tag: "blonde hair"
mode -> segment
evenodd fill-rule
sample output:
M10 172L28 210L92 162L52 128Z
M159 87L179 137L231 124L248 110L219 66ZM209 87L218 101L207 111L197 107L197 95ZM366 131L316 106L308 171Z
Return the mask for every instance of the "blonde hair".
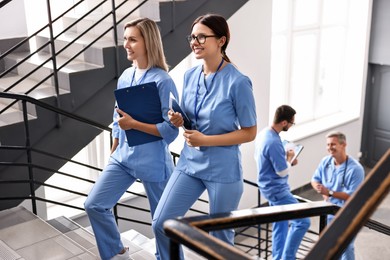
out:
M166 71L169 69L164 53L163 48L162 41L159 29L156 23L152 20L148 18L139 18L126 23L124 26L124 30L129 27L134 27L138 28L141 34L144 39L147 55L148 62L147 69L154 67L158 67Z

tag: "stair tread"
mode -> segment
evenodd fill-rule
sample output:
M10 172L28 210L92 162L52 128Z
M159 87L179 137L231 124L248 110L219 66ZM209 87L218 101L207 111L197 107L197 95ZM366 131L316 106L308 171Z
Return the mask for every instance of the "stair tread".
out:
M62 259L69 259L73 257L75 259L88 259L96 259L96 255L92 253L87 249L53 227L43 220L26 209L21 206L0 212L1 225L0 234L0 240L4 242L10 248L23 258L32 260L39 259L48 259L49 256L56 255Z
M74 32L69 31L60 35L55 39L67 42L71 42L75 40L74 43L78 44L85 45L85 46L89 44L93 41L97 39L97 36L95 35L86 34L80 37L80 38L76 40L75 39L81 34ZM102 37L91 46L99 48L111 47L115 45L114 44L112 37ZM48 38L50 37L49 32L45 31L43 31L38 35L43 37Z
M46 83L41 83L36 89L27 94L27 95L36 99L41 99L53 96L56 96L56 92L54 86L50 84ZM39 82L31 78L25 78L16 85L9 91L10 93L23 94L27 93L33 87ZM0 92L6 89L13 84L22 78L22 76L16 75L0 78ZM59 88L59 94L64 94L69 93L69 91Z
M59 70L62 72L67 73L71 73L83 71L87 70L98 69L102 68L103 66L78 60L73 60L64 67ZM43 67L49 69L53 69L52 62L48 61L51 57L51 54L43 52L37 53L31 56L27 61L25 61L38 66L45 62ZM29 52L19 52L17 53L13 53L6 56L11 59L20 60L29 55ZM69 58L65 57L61 57L59 54L56 58L57 69L59 68L69 61Z

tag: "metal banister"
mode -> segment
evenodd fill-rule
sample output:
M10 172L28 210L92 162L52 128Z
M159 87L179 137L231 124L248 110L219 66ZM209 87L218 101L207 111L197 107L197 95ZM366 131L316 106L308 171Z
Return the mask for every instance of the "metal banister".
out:
M302 203L279 206L259 207L259 208L234 211L227 213L222 213L203 216L188 217L169 220L164 223L164 229L168 237L171 237L171 259L178 259L178 248L179 244L183 244L201 255L210 259L251 259L242 254L236 256L237 250L232 246L222 242L206 233L207 231L241 227L258 224L262 224L271 223L277 221L294 219L308 217L318 216L325 219L327 214L335 214L340 207L327 202L321 201L319 202Z
M390 189L390 149L385 153L368 175L362 184L349 199L342 209L338 213L332 222L324 231L317 242L307 256L306 259L336 259L341 255L343 251L353 239L361 228L365 225L378 206L388 194ZM369 227L373 228L373 224Z
M4 98L18 100L26 101L30 103L34 104L38 106L49 110L62 115L90 125L94 127L99 129L104 130L111 132L112 129L110 127L103 125L99 123L83 117L77 115L51 105L31 97L27 95L19 94L4 92L0 92L0 98Z
M321 222L325 222L326 214L338 214L329 226L323 230L319 240L307 255L305 259L337 259L346 247L357 234L363 225L382 233L390 234L390 227L369 219L371 215L390 191L390 148L369 174L363 183L342 208L324 201L302 203L242 210L205 216L180 218L168 220L164 224L164 229L167 235L171 240L171 259L179 259L179 244L183 244L208 259L251 259L246 256L234 255L237 253L234 247L210 236L207 231L241 227L307 217L320 216Z

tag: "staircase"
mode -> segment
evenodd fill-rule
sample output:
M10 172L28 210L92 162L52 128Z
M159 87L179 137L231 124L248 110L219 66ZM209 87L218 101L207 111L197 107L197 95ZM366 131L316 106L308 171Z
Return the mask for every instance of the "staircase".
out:
M84 228L68 218L64 217L59 217L46 221L38 217L21 206L6 210L0 212L0 259L5 260L16 260L20 259L31 260L49 260L82 259L86 260L93 259L99 259L99 255L94 236L90 228ZM154 239L150 239L134 230L130 230L121 234L124 245L128 247L132 258L136 260L155 260L155 243ZM186 259L195 260L200 260L205 259L185 248L185 255Z
M248 0L231 1L228 5L222 0L188 0L184 1L130 0L115 0L117 25L112 26L111 1L83 0L76 6L59 18L53 18L52 34L49 26L34 35L28 41L22 42L17 48L3 49L0 42L0 93L12 93L25 94L45 103L106 126L111 123L114 100L113 92L116 87L116 80L123 70L129 66L122 44L123 23L138 16L148 16L158 21L163 38L167 59L172 68L191 52L185 39L192 22L197 16L209 12L215 12L229 17ZM66 158L71 158L94 139L102 130L56 114L44 108L27 103L27 115L30 134L29 139L30 147ZM0 145L26 147L25 128L21 103L10 99L0 97ZM26 179L29 173L27 167L15 167L8 164L24 164L29 160L25 150L0 149L0 179L5 180ZM66 161L33 154L33 163L51 170L34 169L34 177L37 182L45 182L53 173L64 165ZM13 185L6 185L0 189L0 197L26 197L30 195L29 184L19 184L17 188ZM0 210L18 205L22 200L14 199L6 202L1 201ZM146 10L151 11L147 15Z

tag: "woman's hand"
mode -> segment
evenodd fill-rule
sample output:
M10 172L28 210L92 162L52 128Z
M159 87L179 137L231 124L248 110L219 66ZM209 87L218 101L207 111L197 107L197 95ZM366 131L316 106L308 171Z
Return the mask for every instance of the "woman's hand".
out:
M117 120L119 127L124 130L128 130L132 129L137 121L128 114L127 113L123 111L118 108L116 108L116 112L120 115Z
M183 118L181 114L177 112L172 111L174 110L169 110L168 113L168 117L170 121L175 127L179 127L183 126L184 122Z
M197 147L201 146L205 144L204 140L205 136L204 134L196 130L185 130L184 134L183 135L185 139L188 146L193 147Z

